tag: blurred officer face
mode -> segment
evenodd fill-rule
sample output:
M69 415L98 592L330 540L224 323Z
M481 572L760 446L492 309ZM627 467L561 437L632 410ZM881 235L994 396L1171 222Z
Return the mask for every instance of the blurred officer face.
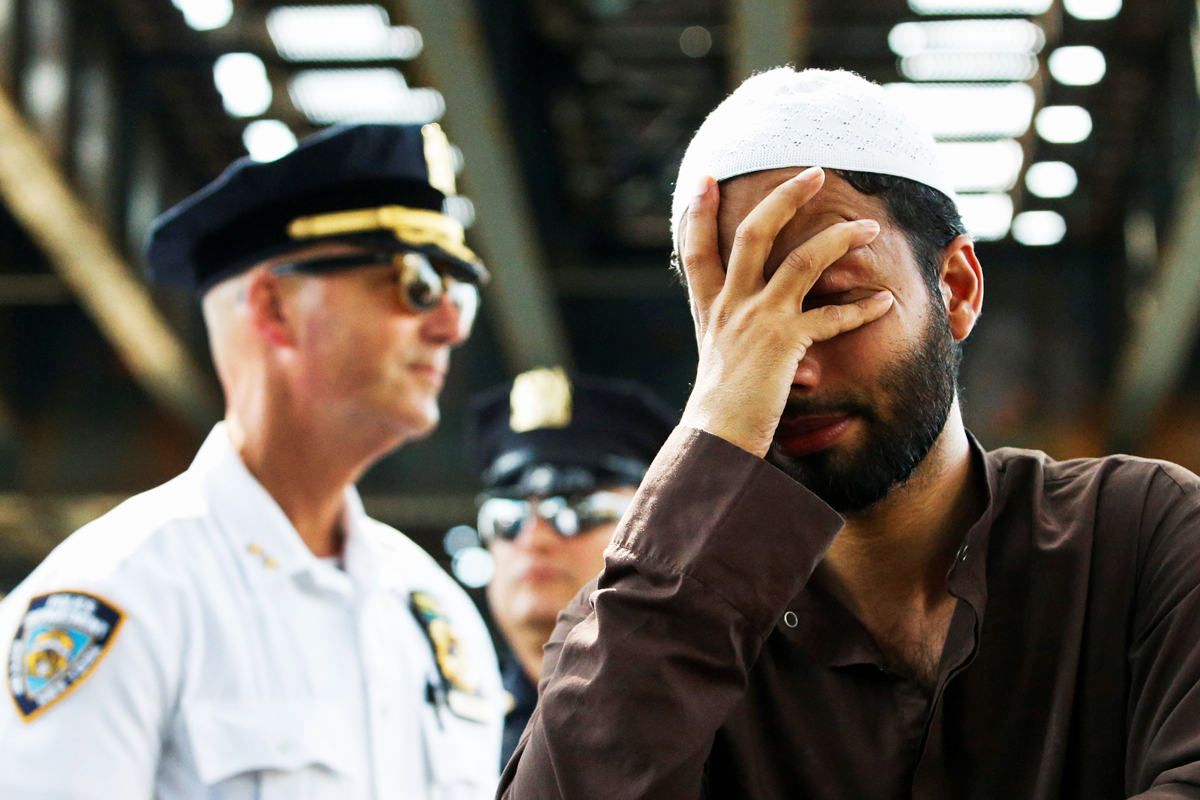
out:
M318 274L271 275L278 282L279 310L287 334L281 352L296 378L296 391L306 394L314 408L325 414L340 414L359 423L385 426L405 440L429 433L440 418L437 401L449 364L451 349L465 341L470 327L448 296L425 312L415 311L401 299L401 271L391 265L372 265ZM303 259L342 256L367 251L342 243L326 243L287 254L263 264L269 268Z
M861 194L838 176L827 172L823 188L782 230L764 267L770 276L790 252L830 224L869 217L881 223L880 235L866 246L853 250L824 271L804 300L805 309L856 301L884 289L895 297L894 307L875 323L811 346L795 370L789 399L767 459L808 487L839 512L854 512L869 507L910 476L940 437L955 399L958 359L955 341L966 337L975 320L951 319L946 306L954 301L963 264L955 261L948 279L941 264L926 267L941 273L939 295L934 295L916 260L906 234L892 221L882 198ZM718 230L723 259L728 262L738 224L777 186L801 170L783 169L755 173L731 180L722 188Z
M583 530L571 537L562 536L551 522L536 514L527 517L514 539L494 538L489 545L495 564L495 573L486 593L494 617L510 641L517 641L519 633L537 632L546 641L552 632L559 612L564 609L583 586L603 569L603 552L609 543L617 524L616 520ZM609 487L605 491L632 498L637 487ZM527 498L535 507L542 498Z

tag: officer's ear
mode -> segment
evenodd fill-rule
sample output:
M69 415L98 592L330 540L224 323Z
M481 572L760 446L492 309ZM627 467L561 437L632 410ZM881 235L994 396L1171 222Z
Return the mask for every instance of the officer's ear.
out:
M265 341L277 347L289 348L295 346L295 338L289 317L285 309L283 280L268 267L257 267L252 271L244 288L248 317L252 329Z

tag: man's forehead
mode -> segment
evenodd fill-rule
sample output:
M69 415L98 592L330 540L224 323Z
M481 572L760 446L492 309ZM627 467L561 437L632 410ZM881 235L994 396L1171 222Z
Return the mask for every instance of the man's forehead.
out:
M840 220L874 219L883 224L890 222L890 215L882 198L861 193L848 182L827 169L824 183L818 194L800 208L784 230L803 228L815 224L831 224ZM718 222L723 234L727 234L743 220L764 199L778 186L803 171L803 168L785 168L751 173L733 178L721 183L721 199Z
M791 250L828 226L848 220L873 219L881 223L882 235L873 245L853 251L824 270L812 290L815 294L844 291L860 285L873 284L900 267L896 258L881 259L868 251L881 247L902 247L902 253L892 253L904 261L911 259L911 246L907 237L896 226L882 197L862 193L832 171L826 169L823 187L780 231L765 262L766 272L771 273ZM722 259L727 262L731 254L735 229L753 208L782 183L801 172L805 168L785 168L746 174L721 182L721 205L718 221L719 246Z

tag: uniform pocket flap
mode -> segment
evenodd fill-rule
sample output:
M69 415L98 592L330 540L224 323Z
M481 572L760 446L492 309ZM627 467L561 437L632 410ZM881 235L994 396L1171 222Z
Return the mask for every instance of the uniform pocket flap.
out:
M270 770L287 772L318 765L345 774L350 770L352 762L350 743L353 738L344 712L335 704L293 700L258 700L238 703L203 701L192 702L184 711L185 721L199 776L205 784L211 785L243 773Z

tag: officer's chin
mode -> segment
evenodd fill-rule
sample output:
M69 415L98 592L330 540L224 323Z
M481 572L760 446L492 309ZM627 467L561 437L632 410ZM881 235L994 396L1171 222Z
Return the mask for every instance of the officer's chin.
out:
M418 441L428 438L435 432L440 421L440 411L437 402L433 400L415 411L409 419L406 428L405 442Z

